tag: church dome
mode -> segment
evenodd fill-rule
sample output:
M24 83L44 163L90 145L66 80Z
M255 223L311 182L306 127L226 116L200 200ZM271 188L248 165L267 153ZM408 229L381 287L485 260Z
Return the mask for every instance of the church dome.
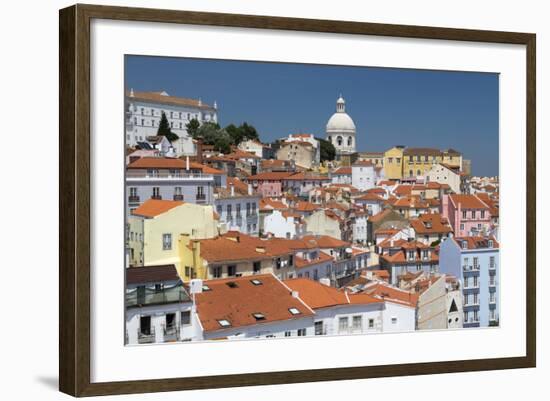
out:
M345 100L340 96L336 103L336 112L330 118L327 123L326 128L327 133L336 133L340 132L345 133L355 133L356 129L355 125L352 119L345 111Z

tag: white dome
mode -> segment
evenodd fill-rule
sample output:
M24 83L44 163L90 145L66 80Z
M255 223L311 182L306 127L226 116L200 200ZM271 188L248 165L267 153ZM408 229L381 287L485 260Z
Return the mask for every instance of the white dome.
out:
M326 125L326 129L327 133L333 132L336 133L340 132L347 133L355 133L356 129L355 125L351 117L347 113L343 112L335 112L331 117Z

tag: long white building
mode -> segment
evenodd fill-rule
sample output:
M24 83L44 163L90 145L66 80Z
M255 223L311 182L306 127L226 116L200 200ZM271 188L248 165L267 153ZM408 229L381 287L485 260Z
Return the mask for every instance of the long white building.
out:
M166 116L173 132L180 138L172 144L177 155L192 155L196 153L194 142L187 133L186 124L195 119L201 123L218 121L218 110L216 101L211 106L199 100L170 96L166 91L154 92L138 92L131 89L125 96L126 130L126 145L133 147L139 142L146 141L147 137L156 136L163 111Z

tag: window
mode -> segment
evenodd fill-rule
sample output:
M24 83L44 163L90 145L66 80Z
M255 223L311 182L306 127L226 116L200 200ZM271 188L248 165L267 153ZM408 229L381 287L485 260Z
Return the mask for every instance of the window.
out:
M217 205L216 208L218 215L220 215L221 217L222 213L222 207L221 205Z
M282 265L281 260L281 258L277 258L276 261L276 268L279 269L280 269Z
M417 264L416 266L416 270L418 271L422 271L422 266L421 264Z
M294 263L293 256L294 255L289 255L288 261L289 265L289 266L293 266L293 261Z
M474 257L473 259L473 263L474 269L478 269L479 267L479 259L478 257Z
M236 210L238 216L239 215L241 214L241 205L239 202L236 206Z
M491 256L489 260L489 267L491 268L495 268L495 257L493 256Z
M491 303L495 303L496 301L496 299L495 292L491 292L490 294L490 298L489 302Z
M473 279L473 286L477 288L478 286L479 278L478 276L474 276Z
M216 278L220 278L222 275L222 267L220 266L216 266L218 267L213 267L212 272L213 277Z
M485 212L483 209L480 213L481 220L482 219L486 218L485 217Z
M198 186L197 189L197 199L203 199L205 198L204 187L200 186Z
M162 236L163 246L163 250L171 250L172 248L172 234L170 233L166 234L163 234Z
M398 321L397 317L391 317L391 323L393 324L397 324L397 319Z
M227 272L228 276L235 276L236 274L236 265L228 265L227 268Z
M317 321L314 323L315 335L323 335L323 321Z
M135 187L130 187L129 191L130 193L130 197L137 197L137 188Z
M476 214L475 210L472 210L471 213L471 218L474 219L475 219L476 215Z
M293 307L288 309L289 311L292 315L297 315L302 313L297 309L298 308Z
M153 198L158 199L162 198L160 196L160 188L158 187L153 187Z
M151 316L140 316L140 333L144 335L151 335Z
M226 212L229 218L232 213L232 206L231 204L227 204L226 207Z
M255 273L259 273L261 270L261 262L259 261L255 261L257 262L253 262L253 272Z
M257 279L253 279L249 281L251 282L251 283L256 286L264 284L259 280Z
M464 226L465 228L464 224L460 224L460 230L464 230Z
M306 329L304 328L300 329L297 330L297 335L300 336L306 336Z
M463 211L462 214L462 218L465 219L467 218L467 211Z
M181 311L180 317L181 321L181 325L189 325L190 323L190 311Z
M219 325L222 327L230 327L231 325L231 324L228 320L224 319L220 319L222 320L218 320Z
M348 330L348 317L340 317L339 319L339 323L338 328L339 326L339 332L344 332Z
M352 316L352 329L355 330L361 330L362 328L362 315Z
M368 325L369 329L375 328L374 327L374 318L373 320L372 318L368 320Z
M284 336L286 337L290 337L292 334L292 332L290 331L285 331Z

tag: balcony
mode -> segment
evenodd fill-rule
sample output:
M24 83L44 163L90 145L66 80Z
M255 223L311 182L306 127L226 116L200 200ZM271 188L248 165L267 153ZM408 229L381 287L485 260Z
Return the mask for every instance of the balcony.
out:
M159 193L158 195L153 195L152 194L151 199L158 200L162 200L162 197Z
M184 195L180 194L176 194L173 196L173 200L176 201L183 201L184 199Z
M163 329L164 341L167 342L174 341L178 341L180 332L179 326L174 323L167 325L163 325Z
M155 341L155 327L151 327L147 330L143 330L142 332L141 328L138 332L138 342L139 344L143 344L154 343Z
M496 271L497 267L496 263L491 264L493 265L490 264L489 266L489 270L492 271Z
M139 290L136 288L126 291L126 307L133 307L151 305L155 305L179 302L184 302L189 300L188 294L185 291L182 286L175 287L166 289L159 291L152 289Z
M212 174L192 173L172 173L161 171L153 173L148 173L143 171L135 170L126 170L126 181L129 182L135 182L135 183L151 181L199 181L203 182L214 181L214 177Z
M139 203L140 201L140 197L135 195L133 196L129 196L128 198L128 202L131 203Z
M206 201L206 194L202 193L198 194L196 194L196 203L205 203Z
M480 266L478 265L463 265L462 267L463 271L467 272L470 271L478 271L480 270Z

